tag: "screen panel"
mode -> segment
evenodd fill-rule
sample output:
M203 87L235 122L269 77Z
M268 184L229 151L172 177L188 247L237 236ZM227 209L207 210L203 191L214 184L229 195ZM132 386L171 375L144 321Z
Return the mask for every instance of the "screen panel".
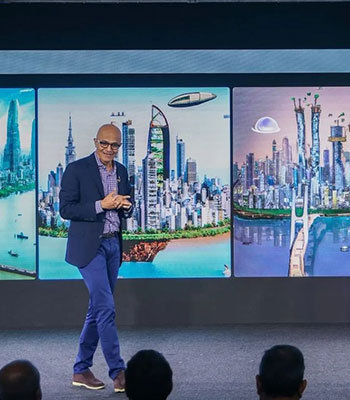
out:
M150 278L227 277L231 275L230 224L230 171L228 167L230 158L229 88L186 87L182 88L94 88L38 89L39 146L39 278L44 279L70 279L81 278L78 269L64 262L65 247L69 221L62 220L58 213L60 183L65 167L74 160L91 154L94 150L93 140L99 127L103 124L112 122L121 128L123 144L118 153L118 160L127 167L133 186L135 205L133 217L127 220L123 237L124 255L119 277L126 278Z
M1 88L0 93L0 218L0 280L32 279L36 277L36 247L35 194L35 165L36 161L35 148L35 94L34 89L28 88L15 89Z
M350 276L350 267L348 261L350 245L350 149L348 141L349 119L347 109L350 99L350 87L247 87L234 89L233 112L233 169L232 173L234 222L234 265L235 277L255 277Z

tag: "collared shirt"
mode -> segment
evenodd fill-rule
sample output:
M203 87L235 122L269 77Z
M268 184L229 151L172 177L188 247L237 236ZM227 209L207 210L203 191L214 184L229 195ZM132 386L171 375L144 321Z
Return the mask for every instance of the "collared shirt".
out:
M112 170L108 171L105 165L101 161L95 152L95 156L96 160L99 170L103 186L104 192L105 197L114 190L118 193L117 181L116 172L116 165L114 161ZM104 228L103 233L108 233L112 232L119 231L120 224L120 220L118 214L116 210L107 210L106 212ZM96 213L98 214L104 211L101 205L101 200L97 200L95 204Z

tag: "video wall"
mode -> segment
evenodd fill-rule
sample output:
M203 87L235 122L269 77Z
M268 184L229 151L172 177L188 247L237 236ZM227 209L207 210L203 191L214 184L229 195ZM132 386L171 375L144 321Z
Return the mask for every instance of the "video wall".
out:
M121 129L123 141L116 160L124 164L129 173L134 201L133 215L123 225L123 260L119 278L199 278L268 277L350 276L350 168L349 119L347 106L350 102L350 87L187 87L131 88L42 88L0 89L0 258L0 279L81 279L79 269L64 262L70 221L62 219L59 212L59 193L63 174L68 164L95 151L93 139L99 127L106 123L113 123ZM156 180L149 178L153 170Z
M8 221L3 228L9 240L1 240L0 279L80 279L79 269L64 262L69 225L59 214L59 194L62 177L67 164L95 152L93 139L101 125L112 122L122 130L122 144L116 159L127 167L131 183L134 200L134 212L123 228L123 262L119 274L119 278L192 278L196 277L221 278L231 276L230 141L230 93L227 87L187 87L182 88L38 88L37 93L37 129L35 123L35 93L33 89L0 90L1 112L1 185L0 212L7 215ZM148 177L153 168L156 172L156 182ZM168 154L168 162L164 163L164 154ZM149 147L150 140L157 144ZM151 192L154 198L149 202Z

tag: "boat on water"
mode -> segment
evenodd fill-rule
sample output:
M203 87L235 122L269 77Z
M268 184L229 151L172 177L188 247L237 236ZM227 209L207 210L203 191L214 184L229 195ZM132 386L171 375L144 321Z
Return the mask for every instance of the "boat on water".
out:
M348 252L350 248L349 246L345 245L344 245L340 247L340 251L344 252Z
M19 254L18 253L11 250L10 251L9 249L8 254L14 257L18 257Z
M18 239L28 239L29 237L28 236L23 234L23 232L20 232L20 233L16 235Z

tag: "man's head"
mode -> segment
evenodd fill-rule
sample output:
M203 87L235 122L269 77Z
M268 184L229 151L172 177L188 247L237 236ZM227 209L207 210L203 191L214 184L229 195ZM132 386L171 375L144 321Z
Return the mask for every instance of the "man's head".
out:
M305 367L303 355L299 349L293 346L287 345L277 345L266 351L260 363L259 374L256 378L257 387L257 391L261 399L277 399L282 398L299 399L305 389L307 382L303 379Z
M40 400L42 397L40 385L40 375L38 370L33 364L26 360L16 360L4 366L0 371L0 400Z
M153 350L141 350L131 358L127 364L127 368L125 372L126 388L127 397L131 400L164 400L168 397L172 390L172 371L169 364L162 354Z
M99 158L103 164L110 164L117 154L120 146L121 146L121 133L119 129L115 125L111 124L105 124L100 127L94 140L95 145L97 154Z

